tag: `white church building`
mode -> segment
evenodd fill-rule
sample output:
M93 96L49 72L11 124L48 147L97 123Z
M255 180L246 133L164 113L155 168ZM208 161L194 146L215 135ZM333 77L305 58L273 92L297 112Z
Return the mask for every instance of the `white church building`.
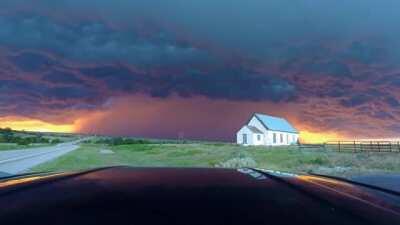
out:
M299 133L286 119L258 113L254 113L248 121L237 133L237 144L246 145L244 146L253 145L257 145L276 146L296 144L299 137Z

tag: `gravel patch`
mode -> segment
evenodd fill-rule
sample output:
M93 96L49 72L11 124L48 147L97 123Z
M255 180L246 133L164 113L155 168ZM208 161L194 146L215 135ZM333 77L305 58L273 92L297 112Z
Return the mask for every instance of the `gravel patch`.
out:
M101 154L113 154L115 153L111 150L107 149L102 149L98 152Z

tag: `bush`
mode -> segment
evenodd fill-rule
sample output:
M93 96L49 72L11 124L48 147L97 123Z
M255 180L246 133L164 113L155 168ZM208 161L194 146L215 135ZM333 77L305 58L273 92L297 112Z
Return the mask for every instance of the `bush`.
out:
M104 139L99 139L94 142L97 144L104 144L116 146L119 145L123 145L140 144L149 144L153 143L147 140L138 139L126 138L102 138Z
M325 159L320 157L316 157L310 160L311 165L312 164L321 165L327 164L329 162Z
M31 144L30 140L26 138L20 138L15 142L19 145L27 145Z
M53 139L49 142L52 144L57 144L61 143L61 140L57 138Z
M241 157L237 158L233 158L227 161L223 162L217 164L216 167L227 168L235 168L252 167L256 167L257 165L256 161L253 158L249 157Z

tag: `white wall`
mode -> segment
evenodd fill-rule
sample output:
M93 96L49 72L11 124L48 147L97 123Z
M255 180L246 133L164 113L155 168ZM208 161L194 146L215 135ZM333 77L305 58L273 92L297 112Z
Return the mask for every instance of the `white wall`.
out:
M293 140L292 144L297 144L299 138L299 134L294 134L294 142Z
M254 116L252 118L247 125L256 127L257 128L261 131L263 132L267 132L267 130L259 120Z
M237 142L237 144L250 145L264 145L264 135L262 134L253 133L252 131L245 126L244 125L237 133L237 138L236 136ZM243 134L246 134L247 136L247 144L244 144L243 141ZM257 135L260 135L260 139L259 141Z
M237 144L249 145L253 145L253 141L252 134L251 130L249 129L245 126L241 128L237 133ZM247 144L244 144L243 141L243 134L247 134Z
M298 135L299 134L285 132L277 131L273 131L269 130L267 133L267 141L268 139L267 145L277 146L282 145L288 145L295 144L297 143ZM274 132L276 135L276 141L274 144L273 138ZM283 136L283 140L281 143L281 134Z
M254 115L249 122L248 124L249 126L253 126L257 128L264 133L262 136L263 143L261 144L268 145L268 137L265 135L267 132L268 131L262 124Z
M264 145L264 136L263 134L253 133L252 137L253 139L252 143L254 144L252 145ZM260 136L260 140L259 141L257 136Z

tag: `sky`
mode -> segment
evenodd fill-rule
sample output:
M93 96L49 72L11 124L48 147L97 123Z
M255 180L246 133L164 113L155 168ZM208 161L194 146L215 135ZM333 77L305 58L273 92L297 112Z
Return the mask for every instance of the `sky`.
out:
M201 0L140 0L2 0L0 4L0 126L23 130L70 132L125 136L164 138L184 137L192 139L233 141L236 132L255 111L286 118L301 132L304 141L371 138L394 138L400 136L400 33L398 27L400 2L396 0L360 1L266 0Z

